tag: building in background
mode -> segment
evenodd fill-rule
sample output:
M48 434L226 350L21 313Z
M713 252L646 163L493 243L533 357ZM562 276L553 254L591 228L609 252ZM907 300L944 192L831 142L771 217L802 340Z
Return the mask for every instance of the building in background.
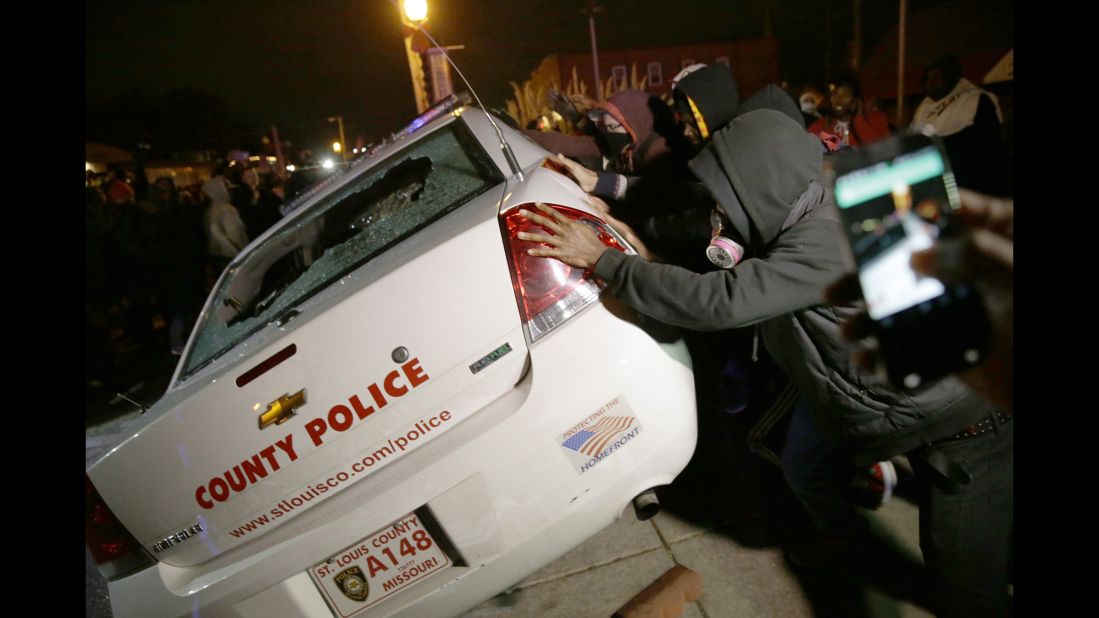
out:
M767 37L752 39L673 46L635 48L612 50L599 49L599 73L603 79L600 87L604 99L617 92L634 87L661 97L669 93L671 80L682 68L697 63L711 64L721 62L730 66L743 100L767 84L781 81L778 39ZM508 103L508 111L522 127L543 116L553 117L546 98L550 90L558 90L569 94L582 93L597 99L591 52L577 52L548 55L532 73L530 79L521 85L512 83L516 98Z
M976 0L946 3L912 13L907 20L904 56L904 105L901 117L897 117L899 34L898 24L892 25L871 50L858 74L863 100L875 104L899 127L906 127L920 101L924 98L923 69L930 62L945 53L953 53L961 61L963 77L997 95L1005 115L1005 125L1012 125L1007 117L1013 109L1013 15L1011 10L989 10L989 6Z
M611 93L623 90L633 85L633 75L637 74L637 82L644 80L644 90L656 95L668 94L672 78L684 67L697 63L711 64L721 62L729 64L744 99L769 83L778 83L780 78L779 43L772 37L734 41L706 43L677 46L637 48L614 50L599 50L600 76L605 76L603 87ZM556 60L557 74L563 86L572 78L574 69L579 79L593 85L592 57L589 52L550 55L544 62Z

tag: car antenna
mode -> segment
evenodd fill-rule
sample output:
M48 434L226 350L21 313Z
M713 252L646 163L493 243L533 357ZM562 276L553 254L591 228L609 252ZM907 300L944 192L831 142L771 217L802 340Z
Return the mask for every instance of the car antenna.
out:
M142 416L147 412L148 408L147 406L132 399L121 393L117 393L116 396L131 403L132 404L140 408Z
M450 65L458 74L491 124L500 143L505 158L512 172L521 182L525 180L524 176L512 149L504 137L502 131L493 118L493 114L486 109L476 92L450 57L445 48L438 43L431 35L418 24L414 22L408 22L426 37L434 45L436 49L440 50ZM397 0L390 0L396 7L401 10Z

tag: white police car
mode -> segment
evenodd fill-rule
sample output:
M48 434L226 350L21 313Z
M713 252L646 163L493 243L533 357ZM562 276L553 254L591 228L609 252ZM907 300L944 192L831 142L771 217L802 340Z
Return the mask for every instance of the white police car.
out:
M245 249L221 276L201 315L168 390L128 436L87 469L87 544L106 577L115 616L442 616L459 614L523 579L614 521L635 496L654 486L670 483L689 461L696 442L695 398L689 358L682 342L657 342L634 312L601 295L597 280L556 260L530 257L516 234L535 225L517 214L519 207L543 201L596 226L607 245L632 252L623 239L597 218L572 180L539 165L549 154L506 126L501 128L514 151L513 167L485 112L451 103L423 116L393 141L290 205L282 222Z

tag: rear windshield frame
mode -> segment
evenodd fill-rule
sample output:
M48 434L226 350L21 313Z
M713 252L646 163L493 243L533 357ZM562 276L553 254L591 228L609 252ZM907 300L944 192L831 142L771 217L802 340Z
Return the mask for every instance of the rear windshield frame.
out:
M267 326L350 274L458 208L502 183L505 177L466 124L456 117L375 164L365 168L327 194L307 210L290 215L294 220L236 259L218 285L200 316L183 362L179 382L184 381ZM255 316L264 318L235 336L230 336L227 342L200 358L196 355L206 328L229 328L233 325L218 318L219 307L227 297L235 278L255 260L277 252L277 243L291 237L305 226L326 216L355 192L349 189L369 177L375 178L371 185L379 184L385 173L425 155L425 145L444 138L448 134L454 138L481 179L481 184L405 231L357 258L350 264L336 271L294 299L291 304L267 315L267 309ZM266 267L265 272L290 254L288 253ZM340 244L323 247L322 251L338 248ZM436 172L434 166L429 174L425 179ZM250 302L249 309L257 303Z

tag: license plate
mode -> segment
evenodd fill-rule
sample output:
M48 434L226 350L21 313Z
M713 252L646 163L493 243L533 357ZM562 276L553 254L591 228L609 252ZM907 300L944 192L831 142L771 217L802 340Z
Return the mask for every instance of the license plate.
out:
M452 561L422 524L417 513L410 513L392 524L310 568L308 573L337 616L348 618L419 581L431 574L450 565Z

